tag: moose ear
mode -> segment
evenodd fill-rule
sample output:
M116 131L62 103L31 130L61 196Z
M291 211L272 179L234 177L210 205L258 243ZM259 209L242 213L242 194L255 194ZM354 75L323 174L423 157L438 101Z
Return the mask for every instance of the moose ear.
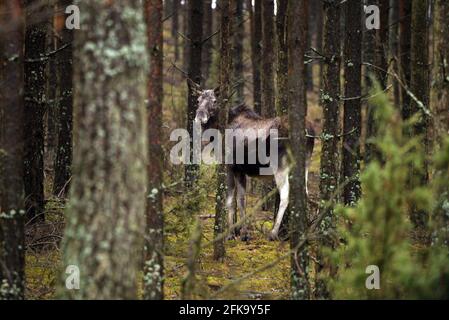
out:
M196 95L199 95L201 92L201 88L199 84L188 78L187 81L188 85L193 91Z
M214 95L217 97L221 96L220 95L220 86L216 86L218 87L214 88Z

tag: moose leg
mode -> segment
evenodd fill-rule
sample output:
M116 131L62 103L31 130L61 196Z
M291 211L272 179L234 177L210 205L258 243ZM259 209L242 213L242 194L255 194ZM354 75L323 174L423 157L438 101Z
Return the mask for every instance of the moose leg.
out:
M283 217L288 205L289 199L289 179L288 181L289 169L284 167L282 170L278 170L274 175L276 184L279 191L280 198L280 202L275 224L271 232L270 236L270 240L274 240L278 238L279 229L281 225Z
M240 173L236 175L237 193L237 203L239 211L240 217L241 229L240 236L242 241L248 241L249 239L246 221L244 220L246 215L245 197L246 193L246 177L244 173Z
M228 225L229 231L228 240L236 238L235 237L235 229L230 227L234 224L235 210L234 202L235 196L235 177L234 172L230 169L228 169L227 176L227 192L226 205L228 212Z

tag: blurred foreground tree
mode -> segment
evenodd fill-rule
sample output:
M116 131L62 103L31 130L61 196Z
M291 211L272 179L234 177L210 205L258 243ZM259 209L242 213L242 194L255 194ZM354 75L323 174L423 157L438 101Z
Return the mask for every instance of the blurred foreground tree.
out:
M5 0L0 2L0 112L0 300L9 299L23 299L25 288L25 274L24 269L25 265L24 204L23 163L24 131L23 133L24 110L23 89L24 85L23 66L24 17L20 0Z
M143 3L129 0L107 2L99 1L80 1L76 2L82 13L80 22L83 27L75 33L74 62L75 68L74 93L77 98L74 105L75 127L74 177L71 189L71 195L66 215L67 219L63 247L63 271L70 265L81 269L80 290L68 290L60 285L60 295L68 298L97 299L135 299L137 295L137 278L142 260L145 203L147 152L147 131L145 107L147 66L148 62L146 28Z

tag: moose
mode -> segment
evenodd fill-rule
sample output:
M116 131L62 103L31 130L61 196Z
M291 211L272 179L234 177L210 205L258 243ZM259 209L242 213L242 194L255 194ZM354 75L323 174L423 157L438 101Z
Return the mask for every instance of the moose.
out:
M289 201L289 180L290 162L288 158L288 117L263 118L244 103L231 108L229 112L227 130L232 130L237 136L247 129L257 130L263 134L256 137L249 137L237 139L237 143L233 144L233 154L240 147L238 143L244 143L243 149L245 154L243 163L237 163L227 164L227 191L226 206L228 213L228 226L234 225L236 212L234 205L235 194L237 194L237 204L241 221L245 216L245 198L247 177L251 177L263 179L274 179L280 198L279 206L275 222L269 236L270 240L278 239L279 230ZM198 104L194 121L204 130L218 128L218 122L219 106L218 101L219 89L202 90L197 86L196 91ZM278 131L277 158L277 166L266 174L262 175L260 170L267 164L262 164L258 156L255 163L248 161L250 152L258 155L257 150L251 150L258 146L261 141L251 144L250 139L263 139L262 143L270 144L270 135L273 129ZM308 120L306 124L307 134L307 144L304 148L306 153L305 184L307 194L308 194L307 183L308 169L314 146L314 127ZM230 230L229 240L236 237L239 233L242 241L249 241L247 225L243 223L240 230Z

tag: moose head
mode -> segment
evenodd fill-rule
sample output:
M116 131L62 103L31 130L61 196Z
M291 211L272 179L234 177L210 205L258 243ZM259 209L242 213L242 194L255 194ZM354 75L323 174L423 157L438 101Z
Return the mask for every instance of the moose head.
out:
M195 122L200 123L203 129L214 128L217 122L218 113L219 107L218 100L219 92L219 88L211 89L201 89L200 86L192 81L190 82L190 86L194 93L198 98L197 100L198 106L196 112L195 118Z

